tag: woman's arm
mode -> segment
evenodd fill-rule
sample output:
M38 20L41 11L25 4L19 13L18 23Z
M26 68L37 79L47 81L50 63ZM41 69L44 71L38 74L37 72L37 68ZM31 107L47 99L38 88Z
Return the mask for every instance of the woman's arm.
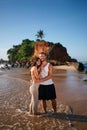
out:
M37 67L32 67L31 70L31 76L32 80L36 82L36 79L37 81L40 77L40 74L42 73L38 73Z
M39 72L38 71L37 67L36 67L34 72L35 74L36 79L40 79L42 71L41 68Z

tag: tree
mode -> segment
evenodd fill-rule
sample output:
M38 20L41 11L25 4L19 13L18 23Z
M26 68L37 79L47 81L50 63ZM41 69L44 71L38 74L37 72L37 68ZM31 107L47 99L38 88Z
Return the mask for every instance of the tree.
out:
M40 39L41 41L44 36L43 30L39 30L35 36L36 36L38 41L39 41Z
M19 57L17 58L20 60L24 59L27 60L32 56L34 47L34 42L27 39L23 40L18 54Z
M20 45L14 46L12 47L14 48L9 49L7 52L9 60L9 61L13 62L18 61L26 60L30 59L31 55L32 56L34 49L34 41L30 41L29 39L24 39Z
M17 59L17 55L20 48L20 45L15 45L17 46L13 45L13 48L11 48L7 51L8 57L8 58L11 62L15 62Z

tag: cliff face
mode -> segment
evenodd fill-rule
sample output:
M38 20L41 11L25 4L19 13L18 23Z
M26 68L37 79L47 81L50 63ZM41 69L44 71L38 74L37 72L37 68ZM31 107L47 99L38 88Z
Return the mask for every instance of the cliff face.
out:
M72 60L70 59L72 58L68 55L67 51L68 50L59 43L55 44L54 44L49 52L49 59L51 60L55 60L63 62L68 61Z
M48 53L50 49L51 44L47 42L41 41L43 42L38 41L40 42L36 42L34 48L34 56L39 56L37 55L41 52L45 52Z
M70 59L72 58L68 55L67 51L68 50L59 43L54 44L49 42L41 41L37 42L36 41L34 48L34 56L38 56L39 53L43 51L47 53L48 54L48 58L49 60L53 60L63 62L72 60Z

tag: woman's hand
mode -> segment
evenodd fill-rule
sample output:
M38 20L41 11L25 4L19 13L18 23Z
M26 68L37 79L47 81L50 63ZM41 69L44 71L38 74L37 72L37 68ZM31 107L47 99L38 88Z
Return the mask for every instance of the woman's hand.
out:
M40 83L40 79L35 79L35 83Z

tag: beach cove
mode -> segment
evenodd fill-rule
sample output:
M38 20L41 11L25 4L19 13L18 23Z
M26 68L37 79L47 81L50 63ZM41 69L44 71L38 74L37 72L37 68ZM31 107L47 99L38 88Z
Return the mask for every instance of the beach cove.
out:
M0 73L0 130L7 130L7 129L11 130L15 129L16 130L30 130L28 129L37 130L44 130L49 129L54 130L52 129L58 130L62 129L63 130L68 130L69 128L67 121L54 118L45 117L41 118L33 117L29 117L28 114L27 114L30 101L29 86L29 82L30 78L29 69L21 68L16 68L14 69L2 71ZM53 70L53 78L56 88L57 97L57 101L58 105L61 104L71 106L74 115L87 115L87 106L86 101L87 103L87 81L83 81L83 77L87 77L87 74L79 73L73 67L61 66L62 67L55 66ZM86 130L87 128L87 122L72 121L73 126L79 130Z

